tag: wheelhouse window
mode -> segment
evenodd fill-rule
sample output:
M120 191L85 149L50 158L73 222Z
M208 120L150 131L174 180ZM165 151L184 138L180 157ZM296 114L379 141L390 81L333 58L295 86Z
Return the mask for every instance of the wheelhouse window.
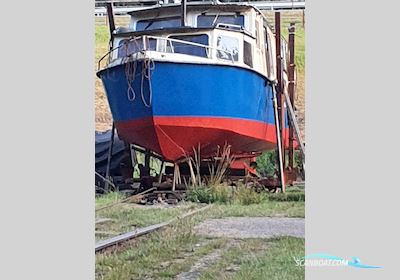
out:
M209 42L209 40L208 35L202 34L200 35L184 35L170 36L169 38L182 41L187 41L188 43L172 41L169 41L168 44L170 44L166 47L169 48L169 51L174 53L178 53L190 55L203 57L207 57L207 48L205 47L200 46L192 45L190 43L194 43L203 45L208 46Z
M238 61L239 51L239 40L235 38L226 36L218 36L217 39L217 58L222 59L233 61Z
M271 45L270 38L268 34L267 30L264 26L264 39L266 54L266 62L267 74L269 77L272 73L272 53L270 50L271 47L269 46Z
M142 37L138 39L134 40L130 39L125 39L120 41L119 44L118 53L118 57L125 57L141 51L144 50L143 41ZM156 50L156 46L157 42L155 39L149 39L147 42L147 50Z
M244 16L242 15L199 15L197 18L197 27L210 27L216 25L220 23L234 25L244 27Z
M180 17L171 17L167 18L149 19L143 20L139 20L136 24L136 31L151 30L157 29L170 28L179 27L181 23Z
M252 58L252 47L250 43L246 41L244 41L244 63L251 67L253 67Z

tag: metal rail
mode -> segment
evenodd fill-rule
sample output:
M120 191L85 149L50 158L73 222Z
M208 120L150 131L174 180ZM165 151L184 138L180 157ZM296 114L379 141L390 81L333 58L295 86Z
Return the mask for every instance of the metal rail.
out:
M248 4L254 6L260 10L305 10L305 1L259 1L237 2L231 2L222 2L222 4L228 3L237 4ZM147 9L153 7L160 7L160 5L147 6L143 6L143 4L154 2L152 1L96 1L96 4L104 4L108 2L114 3L114 15L126 15L130 12L136 10ZM105 16L107 13L106 7L95 7L95 16ZM125 4L127 6L115 6L115 3L121 4ZM194 2L190 1L187 3L190 4Z
M135 238L152 232L162 228L171 224L177 221L187 217L198 213L208 209L212 206L208 205L204 207L187 213L165 222L157 224L142 228L137 229L133 231L116 236L96 243L95 248L95 253L109 247Z
M113 51L118 49L122 47L127 43L132 42L138 41L142 40L143 42L142 46L142 50L137 50L137 52L128 55L127 57L139 52L147 50L145 42L148 42L148 39L163 40L168 41L164 49L156 49L155 51L159 52L168 53L176 53L174 50L173 42L204 48L206 52L207 58L211 58L211 54L210 50L215 50L229 54L231 57L231 63L235 63L233 51L229 51L219 48L207 45L176 39L155 36L143 35L144 36L135 37L130 39L125 43L110 50L104 55L100 59L98 62L98 71L101 67L101 63L106 57L110 63L110 55ZM170 44L169 47L170 47L168 52L168 43Z

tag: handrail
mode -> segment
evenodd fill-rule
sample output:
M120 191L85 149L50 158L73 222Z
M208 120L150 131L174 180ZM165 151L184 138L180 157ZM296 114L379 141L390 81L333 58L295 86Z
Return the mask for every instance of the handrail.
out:
M193 42L186 41L167 37L151 36L147 35L144 35L132 38L131 38L126 42L110 50L104 55L102 56L98 62L98 70L100 70L100 66L102 61L114 51L122 47L128 43L132 41L141 40L143 40L143 50L139 50L138 52L148 49L145 47L145 43L148 39L165 40L168 42L174 42L200 47L205 49L206 50L207 58L211 58L209 50L215 50L224 52L230 55L231 57L231 62L233 63L235 62L234 57L233 51L229 51L219 48L208 45L201 44ZM173 46L171 43L171 48L173 51ZM158 52L162 52L163 51L157 50ZM129 56L132 55L131 53Z

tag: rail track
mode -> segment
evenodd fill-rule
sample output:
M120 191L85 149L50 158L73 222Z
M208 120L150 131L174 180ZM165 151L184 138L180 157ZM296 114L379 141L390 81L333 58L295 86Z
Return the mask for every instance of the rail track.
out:
M95 253L100 252L107 248L111 247L144 235L148 234L172 224L177 221L188 217L208 209L212 206L207 204L207 206L194 210L179 216L170 220L166 222L161 223L145 227L136 229L132 231L122 234L100 241L96 243L95 248Z

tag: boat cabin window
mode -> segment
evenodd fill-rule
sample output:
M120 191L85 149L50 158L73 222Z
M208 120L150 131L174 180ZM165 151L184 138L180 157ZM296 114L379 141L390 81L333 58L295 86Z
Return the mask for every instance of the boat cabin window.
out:
M181 21L180 17L170 17L168 18L156 18L152 19L140 20L136 23L136 31L150 30L167 28L171 28L178 27L181 25Z
M135 40L125 39L120 41L119 44L118 53L118 57L125 57L141 51L145 48L143 46L143 42L142 38ZM156 46L157 42L155 39L149 39L147 45L147 49L150 50L156 50Z
M243 56L244 60L244 63L251 67L253 67L252 58L252 48L251 44L246 41L244 41L244 52Z
M169 38L177 40L185 41L189 42L189 44L181 42L171 41L167 47L171 52L176 53L186 54L190 55L203 57L207 57L207 48L201 46L191 45L190 42L193 43L204 45L208 47L209 42L208 35L202 34L200 35L184 35L170 36ZM172 49L171 47L172 44Z
M210 27L216 25L220 23L234 25L244 27L244 16L242 15L199 15L197 18L197 27Z
M266 53L266 62L267 74L269 77L272 73L271 69L272 67L272 56L271 58L272 53L270 50L270 39L266 28L264 26L264 41Z
M226 36L218 36L217 39L217 58L221 59L238 61L239 47L239 40L235 38Z

